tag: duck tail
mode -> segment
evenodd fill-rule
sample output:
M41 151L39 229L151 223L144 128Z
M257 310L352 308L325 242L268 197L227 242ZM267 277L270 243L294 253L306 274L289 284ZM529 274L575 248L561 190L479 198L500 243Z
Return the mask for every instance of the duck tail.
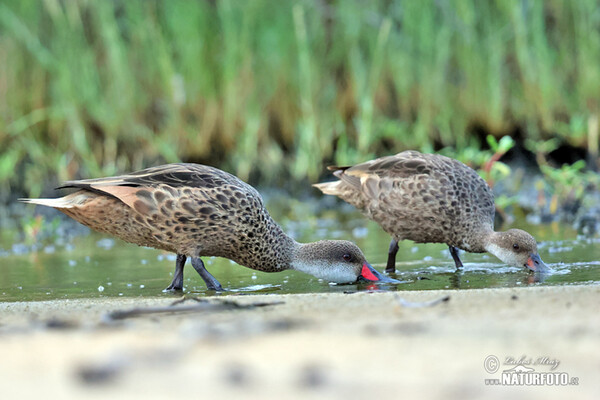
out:
M341 181L337 180L339 181L330 182L326 182L322 183L314 184L311 186L315 187L320 190L325 194L332 195L339 195L340 191L339 187L341 183Z
M52 199L48 198L21 198L17 201L29 204L33 204L51 207L56 208L69 208L73 207L73 203L64 197L60 198L56 198Z
M64 209L71 208L84 205L90 198L90 193L79 191L81 192L76 192L63 197L57 198L21 198L17 200L24 203L40 205L60 209Z

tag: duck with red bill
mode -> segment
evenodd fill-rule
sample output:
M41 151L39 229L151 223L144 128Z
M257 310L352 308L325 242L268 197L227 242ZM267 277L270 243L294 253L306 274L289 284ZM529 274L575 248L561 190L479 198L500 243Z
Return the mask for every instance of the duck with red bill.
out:
M390 282L369 266L363 253L355 243L343 240L325 240L309 243L299 243L285 233L269 214L258 191L238 178L224 171L208 166L187 163L163 165L119 176L66 182L61 188L73 188L74 192L63 197L52 199L20 199L27 203L53 207L92 229L118 237L128 242L147 247L152 247L177 254L172 282L166 290L183 291L185 261L190 257L192 266L204 281L208 290L223 291L221 284L205 267L201 257L223 257L254 270L273 273L294 270L306 273L329 282L340 283L355 282L364 270L367 279Z

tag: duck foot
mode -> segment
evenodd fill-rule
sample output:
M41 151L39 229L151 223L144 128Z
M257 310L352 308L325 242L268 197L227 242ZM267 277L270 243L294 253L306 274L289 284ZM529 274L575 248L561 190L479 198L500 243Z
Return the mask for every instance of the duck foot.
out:
M197 257L191 259L193 268L194 268L206 283L207 289L217 291L224 291L221 285L216 278L211 275L206 269L201 259Z
M389 247L387 264L386 267L385 272L389 274L395 272L395 261L397 253L399 248L398 244L398 240L392 239Z
M186 260L186 256L181 254L177 254L176 263L173 279L171 283L164 291L179 291L183 290L183 271Z
M457 269L462 269L463 267L463 265L461 261L459 255L459 249L453 246L449 246L450 254L451 254L454 261Z

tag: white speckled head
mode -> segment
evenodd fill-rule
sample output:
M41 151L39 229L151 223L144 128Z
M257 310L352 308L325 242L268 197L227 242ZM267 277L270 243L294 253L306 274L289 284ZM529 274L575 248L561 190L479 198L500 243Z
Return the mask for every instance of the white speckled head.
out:
M535 239L528 233L522 230L516 229L511 229L504 232L494 232L490 234L485 249L489 252L497 257L504 262L509 265L520 267L525 267L533 271L544 272L550 271L546 265L545 265L539 256Z
M303 272L310 274L316 277L330 282L341 283L348 283L357 281L359 278L371 281L398 282L381 274L372 268L365 258L361 250L353 243L348 241L330 240L325 240L312 243L300 244L297 249L291 262L291 268Z

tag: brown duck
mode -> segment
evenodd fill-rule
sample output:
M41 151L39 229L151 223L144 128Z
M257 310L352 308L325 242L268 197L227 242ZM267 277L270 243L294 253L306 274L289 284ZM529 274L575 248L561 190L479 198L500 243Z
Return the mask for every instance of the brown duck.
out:
M329 281L341 283L360 280L397 282L379 273L369 265L360 249L350 241L323 241L301 244L288 237L269 215L258 192L252 187L231 174L212 167L195 164L168 164L116 177L71 181L58 188L80 189L59 199L20 199L25 202L53 207L94 230L113 235L127 242L177 253L174 277L167 290L183 290L183 269L187 257L191 257L192 265L211 290L223 290L219 282L206 270L200 256L224 257L246 267L265 272L275 272L291 269L301 271Z
M329 167L340 180L313 185L324 193L337 196L361 210L365 215L379 224L392 238L389 249L386 272L394 272L399 240L409 239L419 243L446 243L458 269L463 266L458 254L458 249L476 253L489 252L507 264L515 266L524 266L534 271L547 271L548 269L539 256L535 239L524 230L512 229L505 232L495 232L493 226L495 209L493 194L489 186L475 171L459 161L441 155L424 154L414 151L406 151L395 155L380 158L350 167Z

